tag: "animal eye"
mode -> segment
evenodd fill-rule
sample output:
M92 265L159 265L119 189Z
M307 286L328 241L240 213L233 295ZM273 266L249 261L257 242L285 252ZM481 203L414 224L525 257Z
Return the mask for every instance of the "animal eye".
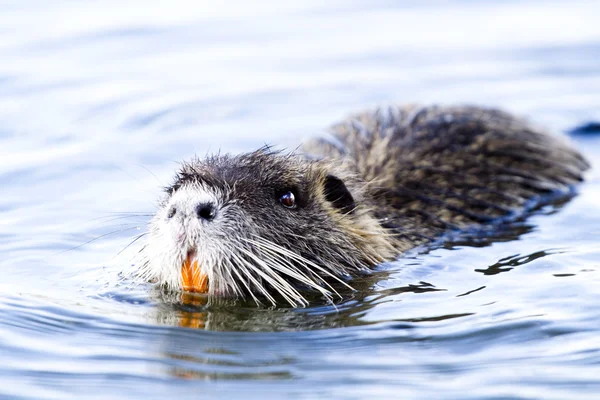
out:
M290 191L289 191L285 193L280 197L280 201L283 206L287 208L296 208L296 202L295 195Z

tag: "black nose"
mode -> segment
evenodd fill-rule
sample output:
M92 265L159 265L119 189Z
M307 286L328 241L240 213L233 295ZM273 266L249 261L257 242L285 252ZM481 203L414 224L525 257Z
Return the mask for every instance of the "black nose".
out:
M216 208L214 204L210 203L203 203L196 206L196 214L199 219L202 219L206 221L211 221L215 218L216 214Z

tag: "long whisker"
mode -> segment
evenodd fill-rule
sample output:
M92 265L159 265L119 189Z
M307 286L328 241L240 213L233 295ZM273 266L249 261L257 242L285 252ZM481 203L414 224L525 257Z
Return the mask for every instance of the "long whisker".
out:
M275 252L265 248L261 248L261 254L265 259L269 261L269 265L271 265L278 271L288 276L313 287L318 290L325 290L320 285L313 281L313 279L304 272L291 263L290 260L283 257Z
M256 297L253 292L250 288L245 279L242 278L242 277L235 266L229 261L227 261L228 264L230 268L228 269L231 271L239 278L239 280L244 286L250 294L257 305L262 305L262 304ZM245 275L248 275L248 272L245 267L241 266L240 267Z
M154 216L151 214L133 214L129 215L120 215L116 216L114 215L110 215L94 218L87 221L89 222L101 221L104 222L109 222L122 219L144 218L150 217Z
M266 242L272 246L270 248L272 252L271 254L284 261L285 262L290 262L290 260L285 258L286 254L288 257L291 253L288 250L273 243ZM318 269L340 281L338 278L332 275L326 270L305 259L305 258L294 253L292 253L292 256L297 256L296 261L307 267L307 263L313 264L312 266ZM331 290L331 292L340 298L342 297L333 286L326 281L317 275L318 279ZM331 293L326 291L322 292L325 296L331 300ZM263 251L269 251L269 248L261 247L261 245L257 243L257 245L262 248ZM314 285L318 286L320 291L323 289L316 283L310 286L316 287ZM343 283L352 290L355 290L342 281L341 282ZM309 268L306 269L310 270Z
M143 165L139 164L136 165L141 168L142 168L152 175L160 185L164 187L165 186L163 182L148 168Z
M269 283L292 305L296 305L293 298L298 297L302 298L302 296L285 281L281 276L274 274L272 270L261 260L253 254L243 249L239 249L247 256L254 260L259 266L263 267L263 270L255 267L255 271L264 279Z
M121 254L126 250L132 245L140 239L148 234L150 232L145 232L141 234L136 236L132 241L119 252L117 254L115 257Z
M321 286L302 271L297 268L292 264L291 264L289 259L286 259L277 253L265 248L260 248L264 253L265 258L270 261L269 265L281 272L303 283L316 290L329 299L331 299L331 292ZM329 287L335 294L335 290L326 282L319 278L319 280Z
M136 226L134 227L126 228L117 230L104 234L92 239L85 242L81 244L65 250L55 253L54 256L58 255L74 250L78 249L86 245L96 241L105 237L113 235L119 233L132 230L135 229L140 229L138 228L140 227Z
M228 278L223 281L228 283L224 286L228 290L227 288L231 287L235 296L240 296L242 293L237 281L233 278L232 273L233 268L227 259L225 261L229 264L229 268L227 265L220 264L218 268L218 273L220 277L226 273Z
M336 289L331 286L328 282L316 274L313 273L313 277L317 279L317 281L305 274L301 272L299 273L305 277L301 282L305 282L310 287L320 292L323 296L327 298L329 302L333 302L332 297L332 293L341 298L343 297L338 293ZM273 252L268 249L263 248L262 251L269 253L274 257L275 257L279 260L278 264L282 262L285 263L290 263L291 261L280 254ZM319 282L326 286L329 290L326 289L319 284ZM302 264L302 265L306 267L306 264ZM309 280L308 284L305 280ZM309 267L306 269L310 271Z
M249 257L253 259L257 264L263 267L264 277L274 288L278 289L278 292L293 306L298 304L298 302L303 305L307 305L308 303L306 299L292 286L279 275L273 272L272 268L266 263L255 255L242 248L240 250Z
M278 246L259 237L257 237L259 241L257 241L250 239L243 239L258 246L263 245L272 250L280 253L301 262L314 268L320 271L352 290L355 290L353 288L337 276L332 273L325 268L320 266L301 256L282 247Z
M256 279L250 272L248 269L244 269L245 274L248 278L270 302L274 305L276 305L276 301L268 292ZM237 261L239 265L242 265L249 268L254 271L257 269L249 263L244 260L236 254L232 253L233 258Z

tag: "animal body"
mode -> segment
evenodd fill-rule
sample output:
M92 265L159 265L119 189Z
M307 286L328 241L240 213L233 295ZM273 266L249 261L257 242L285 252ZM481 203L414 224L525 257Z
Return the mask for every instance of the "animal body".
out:
M564 141L502 111L475 107L393 106L357 114L334 126L330 136L308 141L300 154L290 154L265 148L239 155L217 155L202 159L196 158L182 164L151 223L147 243L140 253L139 275L171 289L205 293L210 297L250 297L261 303L287 302L295 306L307 305L305 293L315 291L329 298L336 292L335 286L351 286L351 278L414 247L436 241L446 233L488 227L519 215L553 197L568 194L575 184L581 181L588 164L581 154Z

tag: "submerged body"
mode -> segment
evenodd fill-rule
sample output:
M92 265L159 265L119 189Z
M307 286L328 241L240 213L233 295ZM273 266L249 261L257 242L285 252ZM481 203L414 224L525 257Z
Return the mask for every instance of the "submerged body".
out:
M349 286L351 277L416 246L437 240L446 232L485 228L521 214L554 195L567 194L589 166L583 157L564 142L504 112L472 107L428 107L408 106L384 108L357 115L333 127L332 136L306 143L301 155L277 153L267 148L238 156L218 155L203 160L195 159L183 165L151 223L148 242L141 252L139 275L174 289L207 293L210 298L222 296L252 297L258 302L265 300L274 304L281 299L293 305L306 305L305 291L317 291L330 299L336 284Z

